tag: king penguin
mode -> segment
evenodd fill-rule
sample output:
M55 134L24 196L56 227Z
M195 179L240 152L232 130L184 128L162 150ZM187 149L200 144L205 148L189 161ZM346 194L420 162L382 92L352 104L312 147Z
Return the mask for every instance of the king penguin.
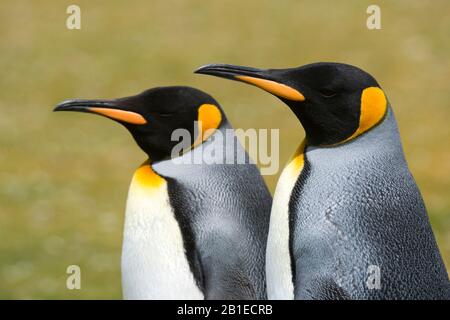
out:
M110 100L67 100L57 106L54 111L77 111L103 115L125 126L148 158L135 172L129 190L126 208L121 264L123 295L124 299L266 299L265 271L264 264L272 198L258 170L238 141L221 107L210 95L190 87L172 86L153 88L134 96ZM182 135L188 142L180 153L173 153L179 146ZM207 164L204 155L207 150L217 156ZM227 133L232 138L224 143L224 137ZM246 161L235 161L240 154Z
M450 299L449 279L432 231L420 192L407 166L393 112L384 92L373 77L357 67L339 63L315 63L296 68L264 70L223 64L206 65L195 72L236 80L256 86L280 98L293 112L304 128L306 136L292 159L283 171L276 188L271 215L266 260L268 299Z

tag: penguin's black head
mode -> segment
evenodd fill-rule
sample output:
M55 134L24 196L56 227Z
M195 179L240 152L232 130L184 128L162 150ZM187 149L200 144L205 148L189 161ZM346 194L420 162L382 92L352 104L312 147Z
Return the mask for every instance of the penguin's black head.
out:
M190 144L184 147L192 148L203 142L225 121L225 117L218 103L209 95L199 90L190 87L174 86L172 87L159 87L147 90L137 95L128 97L109 100L84 100L78 99L65 101L57 105L54 111L74 111L100 114L118 122L128 129L142 150L147 153L153 162L170 158L174 147L180 143L181 136L171 136L176 129L184 129L185 133L189 132Z
M256 86L277 96L289 106L301 122L305 130L307 143L311 145L331 145L350 140L373 127L383 119L387 109L387 104L385 96L375 79L371 75L356 67L350 65L337 63L315 63L296 68L264 70L246 67L221 64L207 65L198 69L196 73L212 75L248 83Z

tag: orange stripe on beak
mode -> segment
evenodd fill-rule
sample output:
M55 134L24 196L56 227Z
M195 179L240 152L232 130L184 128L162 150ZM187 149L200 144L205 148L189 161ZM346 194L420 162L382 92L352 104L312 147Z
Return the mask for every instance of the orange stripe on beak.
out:
M248 76L235 76L235 78L253 85L258 87L281 98L294 101L304 101L305 99L302 93L301 93L295 89L284 84L278 83L274 81Z
M127 111L116 109L103 108L95 107L91 107L86 109L88 109L88 110L107 117L113 119L121 121L132 124L142 125L147 123L146 119L141 115L137 113L129 111Z

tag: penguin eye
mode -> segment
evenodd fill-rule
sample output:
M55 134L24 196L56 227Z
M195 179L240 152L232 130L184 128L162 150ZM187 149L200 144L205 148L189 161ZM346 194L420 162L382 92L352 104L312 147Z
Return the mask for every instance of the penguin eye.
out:
M321 88L323 89L319 90L320 94L324 97L326 98L330 98L336 96L337 94L337 92L331 89L325 88Z
M173 116L174 113L168 112L164 112L160 113L157 113L157 115L163 118L167 118Z

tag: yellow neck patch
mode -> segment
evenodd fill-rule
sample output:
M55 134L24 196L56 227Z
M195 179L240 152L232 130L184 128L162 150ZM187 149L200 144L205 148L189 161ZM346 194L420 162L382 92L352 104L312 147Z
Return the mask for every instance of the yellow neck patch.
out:
M154 189L159 188L165 181L162 177L155 173L151 166L150 162L147 159L135 172L133 178L133 182L137 183L140 187Z
M290 171L290 173L297 175L300 173L304 166L304 153L306 146L306 139L304 139L297 149L293 156L289 162L286 168Z
M361 104L359 126L355 132L348 138L343 141L344 142L351 140L362 134L370 129L380 122L386 113L387 109L387 101L386 97L384 93L380 88L376 87L369 87L364 89L361 96Z
M248 83L258 87L281 98L294 101L304 101L305 97L297 90L284 84L279 83L274 81L263 79L247 76L236 76L236 78L240 80Z
M198 123L199 127L198 129L199 133L192 147L193 148L197 146L209 138L215 131L220 125L222 121L222 115L218 107L214 105L210 104L204 104L199 107L198 112Z

